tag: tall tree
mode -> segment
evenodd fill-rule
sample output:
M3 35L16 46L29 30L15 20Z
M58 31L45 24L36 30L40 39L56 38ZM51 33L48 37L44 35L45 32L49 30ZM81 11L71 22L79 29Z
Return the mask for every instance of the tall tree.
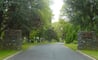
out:
M98 26L97 22L98 24L97 18L98 20L98 11L97 13L98 7L98 0L64 0L64 4L65 3L62 10L64 12L62 13L65 17L65 15L68 16L68 17L73 24L74 22L74 25L80 25L81 29L82 30L93 31L97 31L97 26L98 28L97 24ZM68 14L65 14L66 13Z
M47 26L49 25L45 23L47 23L50 22L49 24L51 24L51 16L51 11L49 7L48 1L44 0L20 0L22 1L18 0L1 0L0 3L1 1L0 6L1 10L0 14L1 16L2 14L1 19L3 15L3 19L1 20L0 21L3 21L1 22L0 23L0 27L3 29L0 29L0 33L1 31L0 35L5 29L20 29L24 31L22 32L28 32L28 33L33 29L37 29L44 28L42 27L46 25ZM49 13L46 15L44 14Z

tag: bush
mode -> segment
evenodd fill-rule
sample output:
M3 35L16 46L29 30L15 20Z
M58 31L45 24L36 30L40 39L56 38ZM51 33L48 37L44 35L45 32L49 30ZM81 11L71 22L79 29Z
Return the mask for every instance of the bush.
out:
M66 43L70 43L74 41L75 40L77 40L77 34L79 30L79 26L74 26L71 24L69 24L65 27L68 29L65 29L66 33L65 41Z
M51 40L53 39L57 41L59 40L56 32L52 29L49 29L45 31L44 38L49 41L53 41Z

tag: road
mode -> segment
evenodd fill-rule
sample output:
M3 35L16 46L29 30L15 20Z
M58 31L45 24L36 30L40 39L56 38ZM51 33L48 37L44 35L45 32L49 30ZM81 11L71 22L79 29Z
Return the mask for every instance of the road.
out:
M87 57L83 55L68 48L63 45L63 44L58 43L56 44L50 44L42 45L31 47L27 50L23 52L22 52L19 54L9 59L10 60L92 60Z

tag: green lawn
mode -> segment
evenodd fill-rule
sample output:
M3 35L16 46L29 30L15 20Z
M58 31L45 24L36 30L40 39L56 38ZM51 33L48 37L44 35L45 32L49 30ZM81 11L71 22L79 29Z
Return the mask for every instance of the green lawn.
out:
M22 45L22 50L25 50L29 48L29 47L35 45L32 43L26 43Z
M93 57L98 60L98 50L81 50L82 52L88 55ZM64 45L74 50L75 52L77 49L77 44L76 44L70 43L72 44L66 44Z
M74 50L75 52L77 49L77 44L76 44L70 43L72 44L66 44L64 45Z
M17 52L16 50L0 50L0 60L3 60L4 58Z
M98 60L98 50L80 50L83 52L97 59Z
M0 60L2 60L7 57L13 54L14 54L20 50L0 50ZM23 43L22 50L25 50L31 46L35 45L30 43L29 45L29 43L25 43L24 45Z
M14 54L20 50L0 50L0 60L2 60L7 57L13 54ZM48 42L44 42L40 43L25 43L22 45L22 49L23 51L26 50L31 46L43 44L48 44Z

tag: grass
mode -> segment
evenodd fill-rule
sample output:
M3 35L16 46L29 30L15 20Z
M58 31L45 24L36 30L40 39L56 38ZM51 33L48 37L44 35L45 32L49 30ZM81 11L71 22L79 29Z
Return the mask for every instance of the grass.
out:
M17 52L16 50L0 50L0 60L3 60L4 58Z
M85 53L86 53L86 54L91 56L98 60L98 50L80 50Z
M18 52L20 50L0 50L0 60L2 60L7 57ZM50 42L44 41L46 42L38 43L24 43L22 46L22 50L24 51L28 49L30 47L35 45L48 44Z
M7 57L13 54L14 54L20 50L0 50L0 60L2 60ZM22 49L23 51L29 48L29 47L35 45L31 43L26 43L22 45Z
M30 43L26 43L22 45L22 50L26 50L30 47L36 44Z
M86 54L93 57L94 58L98 60L98 50L79 50L81 51ZM74 50L74 51L78 50L77 48L77 44L72 43L70 44L65 44L65 46L66 46Z
M71 44L66 44L64 45L70 48L75 51L77 50L77 44L69 43Z

